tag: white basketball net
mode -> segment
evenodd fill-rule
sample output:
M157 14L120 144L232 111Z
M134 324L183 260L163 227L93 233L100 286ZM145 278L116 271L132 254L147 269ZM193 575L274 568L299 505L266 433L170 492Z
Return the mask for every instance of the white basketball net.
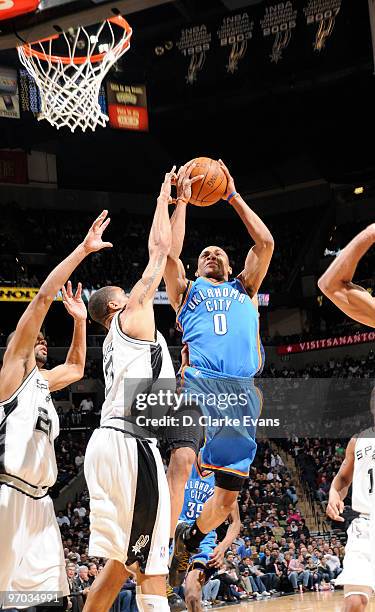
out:
M99 96L102 80L113 65L129 48L132 31L126 22L121 17L102 22L95 36L89 34L84 27L80 27L71 34L63 32L59 35L65 39L67 53L65 57L55 56L53 50L55 39L25 44L17 48L20 60L30 74L35 80L40 92L42 108L37 120L44 119L58 129L64 126L68 126L73 133L78 126L83 132L88 128L94 131L97 125L105 127L109 118L102 110L99 103ZM120 39L116 41L114 29L110 21L121 20L126 24ZM76 51L84 46L87 50L84 56L78 57L81 63L77 63ZM104 28L107 34L102 45L98 42Z

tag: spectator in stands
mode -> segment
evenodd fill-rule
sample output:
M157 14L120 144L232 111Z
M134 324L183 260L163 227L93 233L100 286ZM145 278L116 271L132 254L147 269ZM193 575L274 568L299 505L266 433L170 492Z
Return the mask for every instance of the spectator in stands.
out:
M329 491L330 487L330 484L325 476L322 476L320 484L318 489L316 492L316 496L322 503L322 501L326 501L328 498Z
M288 576L291 583L295 592L299 591L298 590L298 584L302 582L302 587L304 591L308 590L308 586L310 577L310 573L308 569L306 569L304 559L302 555L298 555L297 558L291 558L288 567Z
M90 588L89 574L88 573L89 571L87 565L82 565L78 567L78 576L75 581L76 591L82 598L83 604L86 600L86 598Z
M250 543L250 539L249 537L245 537L245 539L244 544L240 545L237 550L237 553L240 557L242 559L245 557L251 556L252 552Z
M69 526L70 526L70 521L68 517L64 515L65 514L61 511L59 511L56 517L57 522L59 526L60 527L65 524Z
M327 553L324 556L325 559L330 570L331 576L333 579L337 578L340 573L342 572L342 568L340 562L340 560L338 556L334 554L332 548L329 548Z
M88 578L89 586L91 586L95 579L98 574L98 568L96 563L91 561L88 565ZM83 555L81 557L81 562L84 562Z
M323 580L327 583L331 582L332 576L331 571L324 556L320 553L318 553L319 560L318 565L318 571L321 577L321 580Z
M80 403L80 409L82 413L90 413L93 409L93 402L91 398L89 396L88 398L84 398Z
M252 589L254 593L263 596L270 596L270 594L267 590L265 584L263 580L264 574L259 568L255 566L253 560L248 557L243 560L243 568L242 573L248 569L251 580Z
M290 483L286 490L286 492L288 496L294 505L297 503L298 499L298 498L295 487L294 486L292 483Z
M203 605L216 605L222 602L217 599L220 586L220 580L218 579L211 578L203 585L202 590L202 601Z
M80 518L84 518L86 515L86 508L82 506L81 502L79 501L78 501L75 510L74 508L74 513L76 513L77 512Z
M82 466L84 462L84 455L82 451L80 450L76 456L75 459L75 464L78 470L79 469L82 467Z
M310 538L310 532L306 524L306 523L305 519L301 519L300 524L300 530L301 534L305 536L305 538Z
M76 564L72 562L68 562L66 567L68 583L69 584L70 594L69 599L72 607L71 608L72 612L81 612L83 608L84 603L83 598L83 589L77 577Z

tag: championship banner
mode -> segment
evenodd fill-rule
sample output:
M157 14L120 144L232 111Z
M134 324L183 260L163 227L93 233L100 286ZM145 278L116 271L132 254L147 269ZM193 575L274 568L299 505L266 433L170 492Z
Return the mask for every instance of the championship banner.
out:
M242 9L229 12L225 16L208 18L205 22L193 22L190 27L163 32L163 38L147 41L143 52L150 62L153 78L150 84L153 106L169 104L171 99L185 99L191 92L204 98L216 91L227 95L236 86L241 89L245 80L249 89L254 93L270 83L282 83L293 74L296 79L311 73L337 72L355 64L366 56L370 31L370 23L368 6L348 0L264 0ZM375 0L369 0L371 13L374 20Z
M123 129L139 131L148 131L149 124L148 119L147 100L146 89L145 85L130 85L109 80L106 85L107 89L108 113L110 126L116 129Z
M16 151L0 150L0 183L9 183L24 184L28 182L27 163L27 156L25 152L21 151Z
M0 286L0 301L5 302L31 302L33 298L38 294L39 288L31 287L16 287ZM62 301L61 291L55 298L56 301Z
M277 347L277 354L282 355L312 351L340 347L345 346L349 346L371 342L374 342L375 338L375 332L366 332L362 333L358 333L351 335L315 340L280 346Z
M17 71L13 69L0 66L0 117L9 118L13 118L20 119L19 99L18 90Z

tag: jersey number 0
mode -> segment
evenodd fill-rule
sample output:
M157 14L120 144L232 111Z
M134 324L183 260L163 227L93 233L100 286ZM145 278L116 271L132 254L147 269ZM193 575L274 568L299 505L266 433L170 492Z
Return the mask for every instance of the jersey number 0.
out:
M226 334L228 330L227 325L227 319L225 314L218 314L218 313L213 316L214 328L214 330L217 335L224 335Z

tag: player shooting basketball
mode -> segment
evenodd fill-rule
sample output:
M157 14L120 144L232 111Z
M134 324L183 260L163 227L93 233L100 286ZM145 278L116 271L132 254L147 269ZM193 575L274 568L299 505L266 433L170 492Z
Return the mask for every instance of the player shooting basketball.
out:
M50 592L52 598L69 595L61 538L52 502L47 490L55 483L57 475L54 441L59 432L59 420L49 392L61 389L83 377L86 354L86 309L81 298L81 285L74 296L70 282L63 292L64 304L74 320L74 330L72 342L65 363L50 370L43 369L48 355L46 342L40 330L49 309L59 290L82 261L90 254L113 245L102 241L102 235L109 222L106 218L107 210L103 212L93 224L83 242L51 272L23 314L9 340L4 356L0 377L0 534L1 550L0 599L4 609L13 608L17 600L11 598L13 593L30 592L36 599L29 599L22 605L17 601L17 608L24 608L42 601L37 599L38 592ZM65 610L65 601L58 609Z
M269 267L274 247L272 235L264 223L238 194L228 169L221 160L220 165L227 178L227 188L224 198L234 209L243 222L255 244L247 254L243 271L236 277L229 281L232 271L227 253L218 246L208 246L199 254L195 281L188 280L180 256L185 236L186 206L191 196L190 175L194 162L185 165L178 171L176 208L171 218L172 244L164 274L169 300L177 314L177 321L183 333L183 343L188 349L188 366L182 372L182 389L205 396L213 390L216 395L222 391L226 394L241 391L245 398L245 406L236 405L236 415L249 414L258 417L261 403L252 377L262 368L262 354L259 333L259 318L257 304L257 293ZM180 582L178 578L191 553L195 551L205 536L223 522L231 512L256 452L255 429L240 427L238 432L227 427L209 427L206 432L206 442L199 457L200 467L215 470L215 494L205 503L202 513L191 527L180 523L176 531L175 554L170 573L171 586ZM199 447L200 428L171 428L167 435L171 455L168 476L172 500L172 533L183 504L184 487ZM203 413L207 408L200 406Z

